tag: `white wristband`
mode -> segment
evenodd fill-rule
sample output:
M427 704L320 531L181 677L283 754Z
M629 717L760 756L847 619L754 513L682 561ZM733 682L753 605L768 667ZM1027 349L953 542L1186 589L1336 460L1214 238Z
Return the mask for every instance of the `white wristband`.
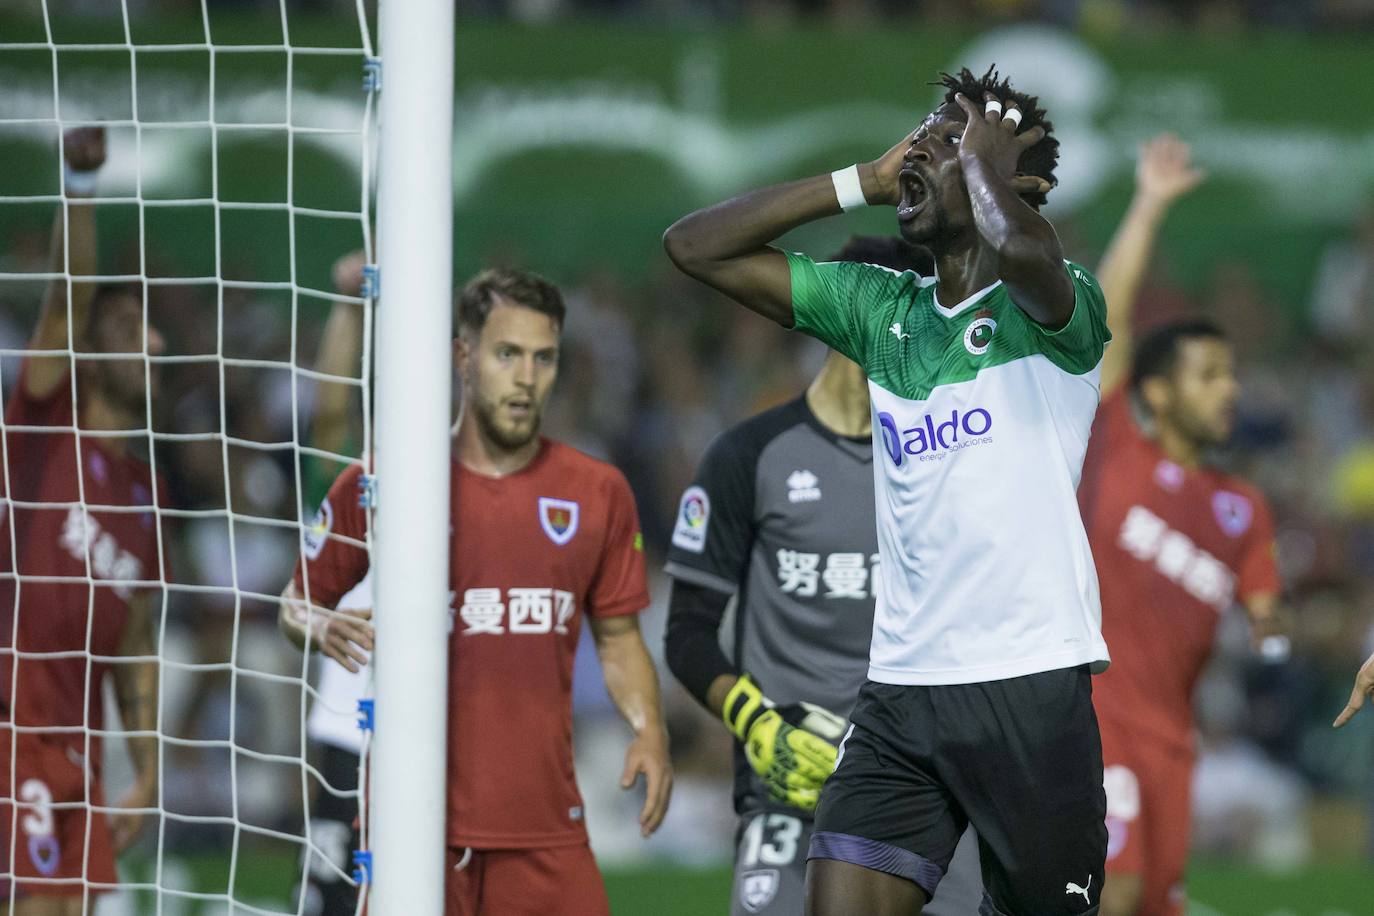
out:
M99 170L80 171L74 169L69 165L64 165L64 188L66 193L84 196L92 196L98 187Z
M848 212L868 205L862 187L857 164L831 172L831 177L839 204L844 211Z

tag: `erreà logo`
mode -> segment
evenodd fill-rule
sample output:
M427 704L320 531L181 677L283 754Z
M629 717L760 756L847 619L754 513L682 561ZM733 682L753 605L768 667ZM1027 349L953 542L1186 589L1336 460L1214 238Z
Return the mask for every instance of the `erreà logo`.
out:
M895 418L887 411L878 414L886 451L896 466L901 467L907 458L952 451L982 442L990 432L993 421L989 412L981 407L962 412L956 409L950 412L949 419L938 422L928 413L914 426L899 430Z
M974 320L969 323L964 333L963 342L966 349L971 355L983 355L990 347L997 325L991 311L987 309L981 309L975 316Z

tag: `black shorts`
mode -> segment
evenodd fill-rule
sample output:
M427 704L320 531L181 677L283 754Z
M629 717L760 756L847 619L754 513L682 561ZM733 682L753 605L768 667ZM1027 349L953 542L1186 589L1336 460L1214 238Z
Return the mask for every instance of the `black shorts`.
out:
M310 916L353 916L357 911L358 889L342 876L353 872L352 851L359 848L359 833L357 827L358 807L355 795L338 796L318 785L310 810L313 850L307 849L307 900L304 912ZM351 751L322 743L319 767L323 778L337 790L352 792L358 785L359 756Z
M809 857L840 860L913 880L931 897L968 822L977 830L985 891L983 912L1008 916L1049 916L1096 913L1103 877L1107 841L1101 745L1086 666L982 683L932 686L906 686L867 682L859 695L837 769L822 791Z

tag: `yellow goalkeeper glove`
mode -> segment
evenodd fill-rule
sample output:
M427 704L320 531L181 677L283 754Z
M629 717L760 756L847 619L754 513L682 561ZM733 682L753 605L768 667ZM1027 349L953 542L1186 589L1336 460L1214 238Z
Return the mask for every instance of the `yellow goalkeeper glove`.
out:
M722 713L723 721L743 744L747 759L774 799L807 811L815 810L821 786L835 769L839 742L844 734L845 720L831 712L813 704L803 702L779 707L765 696L749 674L743 674L726 696Z

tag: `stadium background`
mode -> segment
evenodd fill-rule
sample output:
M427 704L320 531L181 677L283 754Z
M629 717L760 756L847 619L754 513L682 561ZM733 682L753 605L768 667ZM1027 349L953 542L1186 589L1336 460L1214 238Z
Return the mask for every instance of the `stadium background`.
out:
M1374 636L1374 110L1362 97L1374 80L1370 2L1239 3L1003 2L488 2L460 4L455 147L456 269L460 278L493 261L533 267L560 283L569 296L568 349L549 432L620 464L635 485L652 566L659 564L679 492L708 439L727 425L800 390L822 357L813 343L786 335L674 274L657 239L674 217L742 188L877 156L930 107L938 69L995 62L1044 100L1065 145L1052 215L1072 258L1092 265L1126 206L1135 144L1164 129L1181 134L1212 177L1170 215L1140 312L1144 321L1198 309L1234 332L1246 388L1231 466L1254 477L1273 498L1280 524L1280 556L1296 619L1294 660L1269 666L1250 659L1242 630L1228 629L1200 699L1204 754L1197 785L1195 913L1328 915L1369 913L1373 907L1374 717L1336 734L1327 728ZM579 774L617 913L720 913L728 888L729 812L726 735L670 683L667 695L678 777L673 809L659 837L640 843L632 803L615 789L624 734L586 654L577 681ZM293 750L300 736L265 688L231 712L223 678L169 679L165 707L179 734L222 738L231 714L256 747ZM128 51L59 52L63 118L129 118L133 93ZM208 53L138 53L137 100L142 119L193 120L208 117ZM144 208L148 274L166 277L214 275L212 207ZM284 134L228 132L219 137L220 200L283 201L288 191ZM270 120L285 112L285 54L218 56L214 100L218 120ZM142 132L144 198L209 196L210 130ZM296 59L291 106L295 123L355 125L362 100L357 59ZM223 213L224 277L286 279L293 254L281 213ZM265 442L292 439L286 372L239 370L225 374L229 423L236 435ZM226 298L226 354L288 360L292 338L287 294L238 292ZM296 139L293 201L326 209L357 207L357 160L340 145ZM56 130L0 126L0 197L57 191ZM214 351L213 303L203 287L166 285L150 293L150 307L174 354ZM294 519L297 499L288 457L230 448L230 485L261 514ZM51 116L54 92L51 54L7 51L0 60L0 118ZM0 206L0 273L46 270L51 204ZM168 775L168 807L225 810L227 758L183 748ZM190 442L158 453L179 506L223 505L224 476L217 460ZM327 289L331 261L360 242L355 226L298 216L294 257L300 283ZM201 429L219 394L206 370L189 367L168 378L154 426L170 432ZM232 618L223 606L185 596L174 606L169 641L197 659L222 656ZM199 3L130 0L131 33L139 46L203 39ZM275 593L296 553L289 534L266 529L239 532L239 581ZM353 2L287 3L291 43L358 46ZM208 4L215 45L281 41L278 4L222 1ZM163 881L222 886L228 864L216 829L182 830ZM285 823L299 811L298 777L240 768L242 816ZM53 4L56 43L125 41L117 2ZM289 892L294 860L266 841L237 864L241 899L278 900ZM113 203L99 210L102 270L137 270L139 206ZM190 522L179 533L172 564L182 577L228 583L220 534ZM41 295L41 283L0 283L0 348L24 345ZM239 650L288 671L292 660L267 607L247 608ZM890 232L890 214L878 209L810 227L790 241L815 254L834 248L850 231ZM113 128L105 188L130 192L136 183L133 128ZM0 11L0 41L45 41L37 0ZM325 308L302 299L296 353L309 363ZM666 584L659 576L646 622L651 647L658 648ZM151 874L146 843L130 874ZM106 911L142 912L131 898ZM6 391L19 367L3 360Z

